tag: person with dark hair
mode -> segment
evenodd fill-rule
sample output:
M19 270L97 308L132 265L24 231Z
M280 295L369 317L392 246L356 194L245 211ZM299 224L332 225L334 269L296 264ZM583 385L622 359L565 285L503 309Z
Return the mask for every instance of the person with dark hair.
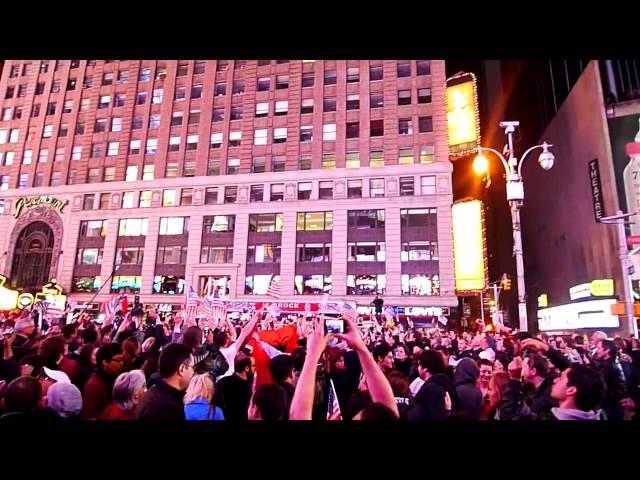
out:
M80 331L80 340L83 345L90 344L97 345L98 333L94 325L90 324L89 326L85 328Z
M627 397L626 382L622 368L618 359L618 350L614 342L608 339L604 339L597 342L595 351L592 360L592 364L600 374L606 386L606 392L602 404L602 408L608 420L622 420L624 416L624 409L621 403Z
M61 372L60 377L70 382L71 374L75 376L77 368L74 361L68 360L75 365L64 364L70 370L67 372L61 368L62 363L67 349L67 345L64 339L63 335L54 335L46 338L41 342L38 348L38 354L42 361L42 365L51 371L56 371ZM50 372L46 373L50 376Z
M195 374L200 374L207 373L211 375L213 381L224 374L229 369L229 364L220 350L219 344L226 342L226 333L222 332L214 332L209 330L207 334L206 342L203 346L203 330L196 326L190 326L185 331L182 339L182 343L191 349L196 364L195 369Z
M423 382L415 396L414 404L407 413L407 420L444 420L456 412L457 396L455 387L445 374L445 366L442 354L432 350L424 350L418 360L420 378Z
M375 346L372 353L374 359L377 364L385 374L393 370L394 366L394 359L392 349L386 343L382 343L379 345Z
M384 404L377 402L370 403L360 412L353 418L354 420L373 421L393 421L398 420L398 415Z
M239 351L234 360L234 375L224 377L217 382L216 387L216 393L214 399L215 403L222 408L225 420L248 420L248 408L252 393L252 387L256 366L255 359L244 351Z
M560 336L556 337L556 345L559 351L560 350L570 363L577 363L582 364L583 360L580 354L574 347L573 338L569 335L565 336Z
M489 388L487 398L487 402L483 405L483 410L479 418L481 420L499 420L499 407L502 401L503 395L509 380L509 377L505 370L501 372L494 372L489 383Z
M184 345L173 343L165 347L160 354L158 364L160 379L144 396L136 408L136 420L184 420L185 416L183 400L184 394L194 373L194 361L191 349Z
M456 387L457 403L457 413L461 414L470 419L477 420L482 410L483 402L483 395L477 384L480 372L478 366L474 360L470 358L463 358L457 364L454 375L454 382Z
M20 376L20 366L15 357L12 346L15 339L15 334L14 334L4 336L0 335L0 381L3 380L8 383Z
M530 353L523 361L521 357L517 357L508 365L508 372L510 380L505 390L500 408L500 420L527 419L543 419L550 418L552 408L556 406L556 402L551 398L551 389L556 376L551 372L549 360L543 355L536 353Z
M391 386L399 413L400 419L405 419L408 411L413 403L413 399L410 390L410 383L408 377L403 373L395 370L386 375Z
M493 372L494 366L494 362L486 359L480 359L478 362L479 372L478 387L482 394L483 401L487 402L488 396L489 385Z
M411 353L405 344L399 344L395 349L394 368L408 377L410 376L412 363Z
M276 384L266 384L260 386L252 396L248 412L248 420L265 420L270 421L288 419L287 402L285 391Z
M15 339L13 340L12 349L16 359L18 362L24 357L31 354L35 354L38 346L39 341L37 338L37 328L32 318L30 316L17 319L14 327L15 335Z
M140 343L135 337L131 336L126 338L122 343L122 349L124 358L124 362L123 371L127 372L133 369L135 361L140 352Z
M71 323L65 324L62 328L62 333L66 342L68 346L68 354L70 355L76 352L80 348L80 344L78 331L78 327L77 323Z
M269 367L274 382L282 389L286 404L285 405L284 420L288 419L289 406L290 406L295 390L293 386L293 362L289 354L281 354L271 359Z
M70 378L73 384L74 384L82 391L88 380L92 372L96 368L96 364L93 361L93 352L95 348L94 344L89 343L83 345L80 348L78 355L78 368L75 376Z
M559 406L552 408L552 415L559 420L600 420L600 413L596 410L604 398L605 386L597 370L593 368L579 364L574 364L569 368L563 371L560 377L556 378L551 392L552 398L559 402Z
M36 378L29 376L20 376L10 382L5 391L4 398L5 413L0 418L1 422L28 420L28 421L59 420L59 416L53 411L47 408L43 408L44 399L43 394L42 385Z
M97 419L112 400L112 389L116 378L122 370L124 359L122 354L121 345L114 343L110 343L100 347L96 355L96 370L89 378L83 389L83 397L84 403L81 418L86 419Z

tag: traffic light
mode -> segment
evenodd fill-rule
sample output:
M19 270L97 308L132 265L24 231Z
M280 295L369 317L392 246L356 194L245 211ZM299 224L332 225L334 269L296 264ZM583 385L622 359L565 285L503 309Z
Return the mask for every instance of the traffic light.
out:
M501 281L503 290L507 291L511 290L511 279L507 274L503 274L502 280Z

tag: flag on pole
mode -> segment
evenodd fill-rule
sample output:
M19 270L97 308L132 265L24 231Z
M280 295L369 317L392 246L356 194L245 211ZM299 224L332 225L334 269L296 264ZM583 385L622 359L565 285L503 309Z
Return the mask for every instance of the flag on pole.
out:
M271 280L270 284L267 290L266 294L271 297L279 299L281 296L281 289L280 280L276 279L275 275L274 275Z
M189 284L187 288L186 296L185 311L185 319L195 319L198 312L202 303L202 298L196 293L191 284Z
M219 319L225 319L227 315L227 304L219 299L203 299L198 311L204 318L212 320Z
M349 304L347 303L343 303L341 307L340 306L339 314L343 317L350 319L355 322L357 320L358 314L356 310Z
M341 412L334 385L333 380L330 380L330 385L328 403L327 416L327 420L342 420Z
M439 322L446 326L448 322L448 321L447 317L440 315L442 316L438 316L437 319Z
M115 315L118 310L118 308L123 300L126 300L126 295L113 295L111 299L107 302L103 303L102 308L105 314L106 319L112 319Z

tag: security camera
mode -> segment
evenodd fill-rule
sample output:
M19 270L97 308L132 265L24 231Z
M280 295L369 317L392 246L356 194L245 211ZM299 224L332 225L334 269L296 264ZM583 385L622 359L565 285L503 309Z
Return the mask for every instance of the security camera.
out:
M553 167L555 158L552 152L547 149L551 146L545 142L543 145L543 151L538 158L538 162L544 170L549 170Z

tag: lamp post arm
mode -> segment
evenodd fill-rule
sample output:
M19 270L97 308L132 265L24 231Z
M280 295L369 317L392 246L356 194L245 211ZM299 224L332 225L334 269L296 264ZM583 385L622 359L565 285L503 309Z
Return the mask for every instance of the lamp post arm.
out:
M531 147L525 151L525 152L522 156L518 165L517 172L518 176L522 179L522 173L521 175L522 167L522 166L529 153L538 148L545 148L545 144L539 144L541 145L536 145ZM546 144L547 148L552 146L554 145Z
M489 151L493 153L500 158L508 178L510 175L510 169L508 164L506 160L502 154L498 151L492 148L488 147L479 147L481 146L477 147L477 148L479 152L485 151Z

